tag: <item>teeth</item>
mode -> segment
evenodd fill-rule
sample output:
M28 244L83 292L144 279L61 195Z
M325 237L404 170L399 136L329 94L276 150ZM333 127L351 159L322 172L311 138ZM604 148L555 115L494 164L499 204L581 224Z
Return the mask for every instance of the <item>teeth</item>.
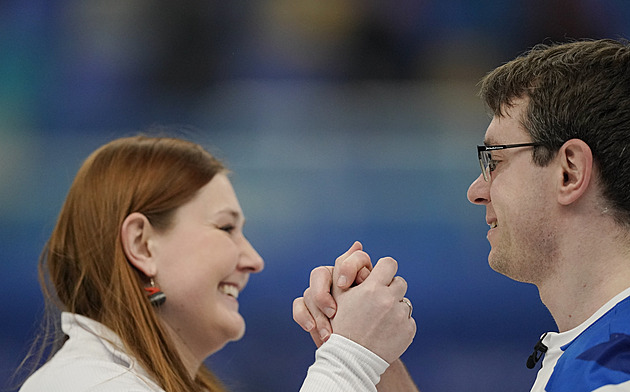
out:
M239 295L239 291L237 287L231 284L222 284L219 286L219 290L224 294L229 295L237 299Z
M497 222L493 222L489 224L490 228L494 228L497 227Z

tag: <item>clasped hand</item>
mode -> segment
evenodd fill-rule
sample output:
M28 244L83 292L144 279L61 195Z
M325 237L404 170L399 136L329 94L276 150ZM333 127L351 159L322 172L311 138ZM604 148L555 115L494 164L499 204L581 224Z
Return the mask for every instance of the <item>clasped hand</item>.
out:
M407 290L407 282L401 277L396 275L398 266L396 261L390 257L381 258L373 268L368 254L363 251L361 242L355 242L350 249L337 259L334 267L326 266L316 268L311 272L310 285L301 297L295 299L293 305L293 318L302 328L310 333L317 347L324 343L333 332L354 341L378 355L390 364L398 358L411 343L416 332L416 323L411 314L411 303L402 301Z

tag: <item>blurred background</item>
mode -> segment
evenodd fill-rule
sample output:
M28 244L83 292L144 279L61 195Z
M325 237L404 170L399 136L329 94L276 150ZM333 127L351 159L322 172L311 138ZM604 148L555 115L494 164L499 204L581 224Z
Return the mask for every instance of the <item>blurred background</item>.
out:
M91 151L113 138L135 134L155 124L182 126L179 135L201 143L226 161L247 218L246 235L266 260L266 270L253 278L241 297L241 310L248 323L246 336L209 359L208 363L234 391L297 391L314 356L314 344L292 320L291 303L306 287L313 267L331 263L357 239L374 260L389 255L399 260L399 271L407 280L419 333L403 358L421 391L528 391L536 375L524 364L540 334L556 327L533 287L509 280L488 268L485 210L466 201L467 187L480 173L475 148L482 139L489 120L476 93L476 83L485 73L538 43L580 38L630 37L630 2L623 0L476 0L275 0L241 1L183 0L175 2L139 0L3 0L0 7L0 386L8 389L8 379L28 349L43 309L36 271L37 260L77 169Z

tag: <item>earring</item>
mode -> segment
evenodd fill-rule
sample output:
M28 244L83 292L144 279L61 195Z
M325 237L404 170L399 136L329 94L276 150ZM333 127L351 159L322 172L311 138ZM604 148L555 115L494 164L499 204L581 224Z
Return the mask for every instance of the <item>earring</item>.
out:
M153 278L151 276L150 281L150 287L145 287L144 289L147 293L150 302L153 306L158 307L164 303L166 299L166 295L156 286Z

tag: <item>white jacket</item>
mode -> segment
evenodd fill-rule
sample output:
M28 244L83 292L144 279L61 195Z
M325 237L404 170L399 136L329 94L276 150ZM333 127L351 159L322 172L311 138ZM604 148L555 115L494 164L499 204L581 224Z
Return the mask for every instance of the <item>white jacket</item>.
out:
M42 391L55 392L135 392L164 391L151 378L135 359L126 353L118 336L105 326L84 316L68 313L62 313L62 330L69 338L54 357L33 374L23 385L19 392L38 392ZM329 340L317 350L315 363L309 368L308 373L300 392L325 392L376 391L375 385L379 382L380 376L388 366L387 362L363 347L339 335L333 334Z

